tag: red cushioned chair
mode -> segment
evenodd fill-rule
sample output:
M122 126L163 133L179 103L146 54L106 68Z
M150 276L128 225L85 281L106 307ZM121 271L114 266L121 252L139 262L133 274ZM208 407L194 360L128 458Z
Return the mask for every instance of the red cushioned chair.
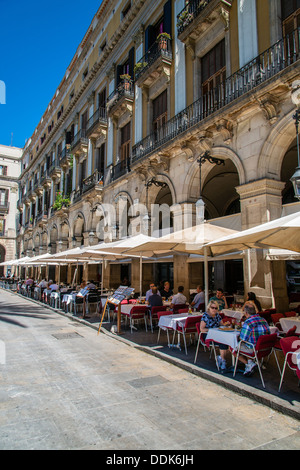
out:
M189 306L185 305L187 304L175 304L173 307L173 314L177 314L180 309L184 309Z
M285 312L284 315L286 318L293 317L297 316L297 313L294 311L288 311L290 312Z
M282 328L280 323L280 319L283 318L284 318L284 314L280 313L274 313L276 314L271 314L271 318L273 323L273 325L277 327L279 331L282 331Z
M196 362L200 345L202 345L204 349L204 351L206 351L206 347L210 347L209 346L205 341L203 337L203 333L200 330L200 322L198 322L197 324L196 322L196 327L198 335L198 339L196 351L194 361L195 364Z
M261 335L258 339L254 349L252 344L248 342L241 340L239 343L238 351L233 353L236 358L234 372L233 377L235 376L238 362L238 358L240 354L252 360L257 364L259 372L263 387L265 388L260 363L264 358L269 356L273 351L274 353L279 372L281 372L279 366L276 354L274 347L277 340L277 334L276 333L272 334ZM241 351L241 347L246 344L251 347L250 349L245 351L243 348Z
M161 316L170 315L172 314L172 312L165 310L167 311L161 311L157 312L158 322L161 317ZM169 331L173 329L170 328L166 328L167 337L168 341L168 346L170 346L169 335ZM157 341L157 345L159 342L160 334L161 330L166 331L159 327L158 336ZM158 325L159 326L159 322Z
M131 331L131 334L134 327L134 322L137 321L144 320L146 332L147 330L147 322L146 315L148 311L149 307L147 306L133 306L130 311L129 314L125 314L125 319L129 318Z
M157 313L160 312L166 311L167 310L167 306L153 306L150 311L149 309L150 317L150 323L152 334L153 332L153 321L157 321L158 323L159 319Z
M187 356L187 352L186 335L188 334L193 335L191 334L197 333L197 329L196 324L200 322L202 315L192 315L187 317L183 326L178 323L177 324L177 328L174 332L173 339L173 346L174 344L174 339L176 331L178 334L182 334L184 340L185 352Z
M290 336L281 339L280 344L285 357L283 369L281 375L280 383L278 391L280 392L282 384L285 371L287 364L290 369L295 372L300 379L300 369L298 361L296 355L294 354L297 350L300 355L300 340L298 336Z

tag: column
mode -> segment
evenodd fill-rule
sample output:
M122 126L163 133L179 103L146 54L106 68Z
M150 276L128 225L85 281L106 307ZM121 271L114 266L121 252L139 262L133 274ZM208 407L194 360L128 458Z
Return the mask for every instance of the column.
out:
M265 259L266 255L266 250L260 249L250 249L245 253L244 260L244 281L245 293L251 291L255 292L261 303L263 308L269 308L275 305L278 311L285 311L288 306L288 302L285 273L285 261L269 261ZM282 206L281 195L285 184L280 181L265 179L245 184L236 188L240 196L241 207L242 225L243 230L275 219L281 217Z

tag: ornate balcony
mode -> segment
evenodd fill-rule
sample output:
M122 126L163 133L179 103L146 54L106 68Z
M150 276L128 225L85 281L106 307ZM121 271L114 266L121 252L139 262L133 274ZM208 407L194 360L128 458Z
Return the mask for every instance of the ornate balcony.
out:
M88 138L89 137L97 139L101 136L106 137L107 129L107 113L106 108L98 108L97 110L89 120L87 124L86 134Z
M234 109L239 110L253 105L253 93L256 93L256 101L260 106L270 123L277 119L277 100L289 89L289 85L298 75L298 71L300 55L298 38L300 33L300 27L289 35L279 41L229 77L221 84L203 96L168 121L161 128L145 137L145 138L132 147L131 164L150 154L188 132L199 132L198 124L204 120L208 122L209 117L214 118L218 114L218 128L224 136L224 140L230 139L231 134L230 123L226 118L226 109L232 113ZM280 80L275 79L280 76Z
M61 176L61 170L62 172L58 159L55 159L51 164L48 170L49 174L50 177L55 179Z
M46 170L45 173L40 176L40 183L43 187L44 188L50 188L52 181L49 172L49 170Z
M75 136L71 145L71 151L76 155L80 155L84 153L87 153L88 147L88 139L86 133L86 129L81 129Z
M232 0L191 0L177 16L177 30L179 39L189 47L201 36L202 36L209 27L216 21L221 18L228 27L229 13L229 9L231 8Z
M71 145L67 144L65 148L62 151L59 156L59 163L61 168L65 171L67 170L71 163L73 159L73 155L71 153Z
M164 74L168 80L170 77L172 61L172 47L171 40L167 38L163 38L157 42L152 45L151 47L135 66L135 83L140 87L149 87L158 79Z
M113 93L108 97L107 104L108 115L112 117L117 119L128 111L131 115L133 110L134 92L134 85L132 81L124 79L119 85Z

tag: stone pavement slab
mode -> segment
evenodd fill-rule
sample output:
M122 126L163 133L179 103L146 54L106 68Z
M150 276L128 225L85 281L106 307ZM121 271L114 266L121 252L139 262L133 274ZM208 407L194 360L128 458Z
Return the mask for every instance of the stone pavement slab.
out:
M211 381L129 344L109 334L100 334L93 328L22 297L0 290L0 340L5 343L6 355L5 363L0 365L0 449L95 449L112 451L125 450L161 450L248 449L299 449L299 421Z

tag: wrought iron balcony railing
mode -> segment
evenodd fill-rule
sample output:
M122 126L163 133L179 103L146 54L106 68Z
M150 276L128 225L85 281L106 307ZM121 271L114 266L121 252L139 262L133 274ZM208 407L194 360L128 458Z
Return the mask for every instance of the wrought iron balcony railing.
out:
M212 0L192 0L185 5L185 6L177 16L177 27L178 35L183 32L185 28L187 28L200 13L206 8L208 4L212 2Z
M275 76L280 72L297 61L300 57L299 51L300 35L300 26L289 35L279 41L257 57L229 77L208 93L202 96L196 101L165 123L161 128L153 132L133 146L131 158L132 163L149 154L161 146L170 141L188 129L234 101L264 82Z
M134 69L135 73L135 80L139 80L139 79L159 58L164 57L172 60L172 45L170 39L166 39L162 42L155 42L150 48L147 52L136 64Z

